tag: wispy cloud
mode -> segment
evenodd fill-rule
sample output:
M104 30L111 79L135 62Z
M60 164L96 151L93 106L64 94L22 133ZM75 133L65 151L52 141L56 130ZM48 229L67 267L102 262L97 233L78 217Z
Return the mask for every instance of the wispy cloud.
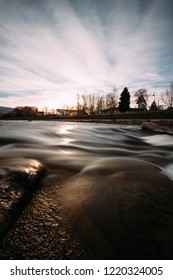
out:
M120 90L127 85L131 91L141 87L154 88L162 88L168 85L173 78L172 65L173 61L171 28L173 23L171 1L146 1L133 0L129 1L122 0L112 1L58 1L52 0L48 1L14 0L0 1L0 61L1 65L0 76L0 96L1 104L15 106L22 104L32 104L42 107L46 106L57 107L61 104L65 104L71 101L75 102L75 93L103 90L115 86Z

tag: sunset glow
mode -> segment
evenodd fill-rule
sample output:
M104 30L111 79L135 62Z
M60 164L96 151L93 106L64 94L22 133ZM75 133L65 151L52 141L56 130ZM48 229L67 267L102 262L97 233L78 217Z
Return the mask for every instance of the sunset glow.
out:
M166 88L173 79L173 54L172 50L173 42L172 32L173 28L173 3L169 0L152 0L148 1L132 0L128 1L122 0L95 1L89 0L74 1L70 0L39 0L35 1L29 0L0 0L0 61L1 65L0 88L0 105L13 107L21 105L37 106L40 110L45 107L54 108L76 105L76 94L100 93L107 92L116 86L119 94L126 85L132 91L139 88L145 88L156 93L156 100L160 94Z

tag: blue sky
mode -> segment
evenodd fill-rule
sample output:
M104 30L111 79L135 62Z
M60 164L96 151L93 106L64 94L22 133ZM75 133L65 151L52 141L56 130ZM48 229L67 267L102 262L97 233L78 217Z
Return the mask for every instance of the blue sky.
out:
M76 103L76 94L100 93L109 92L113 86L117 88L119 95L126 85L130 92L140 88L147 88L150 94L156 92L156 99L159 99L159 95L168 87L173 78L173 0L60 0L0 0L0 106L13 106L34 105L41 109L45 107L52 108L57 108L67 104L71 105Z

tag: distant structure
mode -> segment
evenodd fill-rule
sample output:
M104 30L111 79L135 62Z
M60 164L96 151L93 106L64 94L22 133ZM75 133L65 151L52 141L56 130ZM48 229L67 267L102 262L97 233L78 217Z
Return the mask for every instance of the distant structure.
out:
M45 115L44 111L38 111L37 114L37 116L44 116Z
M58 116L71 116L69 117L73 116L84 115L88 115L87 112L86 112L83 110L69 109L56 109L57 115Z
M115 114L119 112L119 107L111 107L113 108L108 108L100 110L100 112L98 113L107 115L114 114Z
M147 102L141 102L139 105L139 109L142 110L146 110L146 106L147 108L146 103Z

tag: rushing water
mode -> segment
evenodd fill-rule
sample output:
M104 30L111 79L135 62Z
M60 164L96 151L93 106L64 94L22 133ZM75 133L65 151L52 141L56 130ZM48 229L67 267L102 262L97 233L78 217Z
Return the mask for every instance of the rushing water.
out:
M173 231L172 221L173 209L172 205L173 195L173 136L164 134L154 134L142 130L140 126L97 123L84 123L49 121L0 121L0 128L0 233L6 226L5 220L10 219L7 210L13 208L13 206L27 189L34 189L42 180L44 175L55 174L59 169L76 174L59 192L64 210L76 226L85 233L90 231L87 227L89 218L96 229L105 236L105 240L109 240L109 245L104 245L107 249L111 243L110 251L121 245L116 256L123 257L121 251L126 252L125 256L133 257L129 244L128 238L134 239L137 257L143 251L143 256L155 257L156 252L162 257L172 255L172 249L168 249ZM159 240L153 250L153 255L148 254L148 247L155 242L157 234ZM159 249L164 239L169 244L163 245L165 252L160 253ZM163 225L169 227L169 231L162 232ZM125 230L129 231L129 237L126 236ZM88 232L88 240L93 239ZM123 247L120 239L121 234L123 242ZM103 254L104 246L102 252L102 257L108 257ZM83 213L81 218L78 213ZM121 227L116 227L121 222ZM160 225L156 224L159 219ZM159 228L160 234L156 232Z
M91 166L95 161L96 165L98 160L106 158L125 157L136 158L156 164L168 172L171 177L173 174L173 136L167 135L156 135L142 131L140 126L129 126L109 124L83 123L71 123L51 121L40 121L36 122L20 121L1 121L0 126L0 164L1 168L21 168L28 165L29 160L32 166L41 164L46 168L62 168L75 170L79 173L83 168Z

